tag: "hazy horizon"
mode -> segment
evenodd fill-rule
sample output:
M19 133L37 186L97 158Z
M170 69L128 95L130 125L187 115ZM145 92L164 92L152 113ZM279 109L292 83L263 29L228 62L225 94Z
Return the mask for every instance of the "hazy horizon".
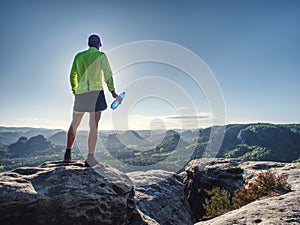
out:
M176 128L164 129L133 129L123 130L105 129L99 129L99 132L104 131L114 131L118 132L133 131L142 131L161 130L180 130L184 131L191 130L204 129L209 128L213 126L221 126L238 125L245 124L243 125L258 124L266 124L283 125L300 124L300 123L275 123L260 121L256 122L236 123L230 123L223 125L215 125L204 127L195 128L191 129ZM58 130L62 130L67 132L68 128L57 128L37 127L31 126L33 127L27 126L6 126L0 125L0 128L15 129L41 129ZM77 130L79 131L84 131L88 132L90 130L88 129L82 129L82 127Z

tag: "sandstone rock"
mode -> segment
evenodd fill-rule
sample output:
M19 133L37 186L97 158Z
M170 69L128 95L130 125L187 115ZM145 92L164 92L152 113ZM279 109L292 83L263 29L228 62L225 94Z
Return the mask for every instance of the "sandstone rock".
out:
M291 189L296 191L300 191L300 163L288 163L283 167L277 168L276 167L275 172L279 174L284 174L288 176L288 180L287 180L290 185L291 185Z
M239 166L244 170L243 175L243 177L245 185L246 187L249 183L253 182L259 173L269 171L274 171L275 173L275 169L281 168L285 166L286 164L286 163L267 161L244 161L246 162L241 162Z
M127 176L114 168L100 165L94 168L87 168L83 166L83 162L78 161L73 163L67 164L60 162L49 162L37 167L25 167L16 169L10 172L1 173L0 178L0 224L28 225L43 224L58 224L62 225L67 224L77 225L92 224L111 225L126 224L130 225L153 224L158 224L147 216L141 214L136 207L134 199L133 185Z
M197 219L201 219L204 212L202 206L205 195L205 189L209 189L213 186L218 186L223 187L232 193L236 189L242 186L246 186L256 178L259 172L272 171L278 174L284 174L288 175L288 181L293 191L284 195L268 198L263 198L238 209L227 213L219 217L206 221L197 223L197 225L220 224L275 224L300 224L300 163L288 163L253 161L244 161L233 159L200 159L191 161L185 169L180 175L183 179L186 186L186 192L193 212ZM233 168L240 168L242 172Z
M133 182L135 187L137 203L140 210L152 218L153 218L162 225L190 225L194 224L192 219L191 212L187 199L184 192L184 186L179 176L173 173L161 170L150 170L152 171L140 172L132 172L127 174Z
M273 171L278 174L284 174L288 175L288 182L291 186L293 190L297 191L300 190L300 163L288 163L272 162L268 161L264 162L260 161L245 161L234 159L212 158L203 158L191 161L180 175L183 179L186 189L187 196L194 216L197 220L201 219L205 213L203 206L204 200L207 196L205 190L210 189L214 186L218 186L226 189L231 193L243 186L245 186L254 181L258 174L265 171Z
M180 175L182 178L185 185L186 193L189 202L192 210L193 215L195 219L199 219L203 217L205 213L203 206L204 200L207 196L206 190L209 190L216 186L222 187L232 193L237 189L243 186L243 176L241 171L232 169L233 168L237 168L241 162L240 160L226 159L221 159L204 158L200 159L194 160L187 165L185 169Z
M300 224L300 191L294 191L289 193L279 196L258 200L249 204L238 209L227 213L223 215L207 221L203 222L196 223L195 225L234 225L242 225L246 224L248 225L257 224L268 225L272 224L277 225L281 225L288 224L293 225Z

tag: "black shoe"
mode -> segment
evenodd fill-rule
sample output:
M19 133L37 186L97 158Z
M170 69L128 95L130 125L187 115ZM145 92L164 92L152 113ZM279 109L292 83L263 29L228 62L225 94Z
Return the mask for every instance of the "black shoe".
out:
M66 150L64 157L64 161L62 162L70 163L72 161L71 154L71 150Z
M86 161L85 159L85 167L93 167L97 165L98 164L100 163L94 158L94 156L90 157L88 157Z

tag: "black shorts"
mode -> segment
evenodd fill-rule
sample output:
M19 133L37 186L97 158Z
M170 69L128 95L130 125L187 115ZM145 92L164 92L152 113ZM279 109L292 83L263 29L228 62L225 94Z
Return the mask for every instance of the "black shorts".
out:
M81 94L76 94L75 96L74 107L74 111L75 113L92 112L96 112L105 110L107 107L106 99L105 98L104 91L92 91L90 92L89 92Z

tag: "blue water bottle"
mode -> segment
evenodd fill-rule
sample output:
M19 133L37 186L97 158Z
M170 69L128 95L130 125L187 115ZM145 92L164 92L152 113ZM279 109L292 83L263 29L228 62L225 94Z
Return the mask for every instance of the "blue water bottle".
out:
M120 104L119 100L116 99L111 105L111 107L113 110L117 108ZM123 92L120 94L119 95L121 98L123 100L125 96L125 92Z

